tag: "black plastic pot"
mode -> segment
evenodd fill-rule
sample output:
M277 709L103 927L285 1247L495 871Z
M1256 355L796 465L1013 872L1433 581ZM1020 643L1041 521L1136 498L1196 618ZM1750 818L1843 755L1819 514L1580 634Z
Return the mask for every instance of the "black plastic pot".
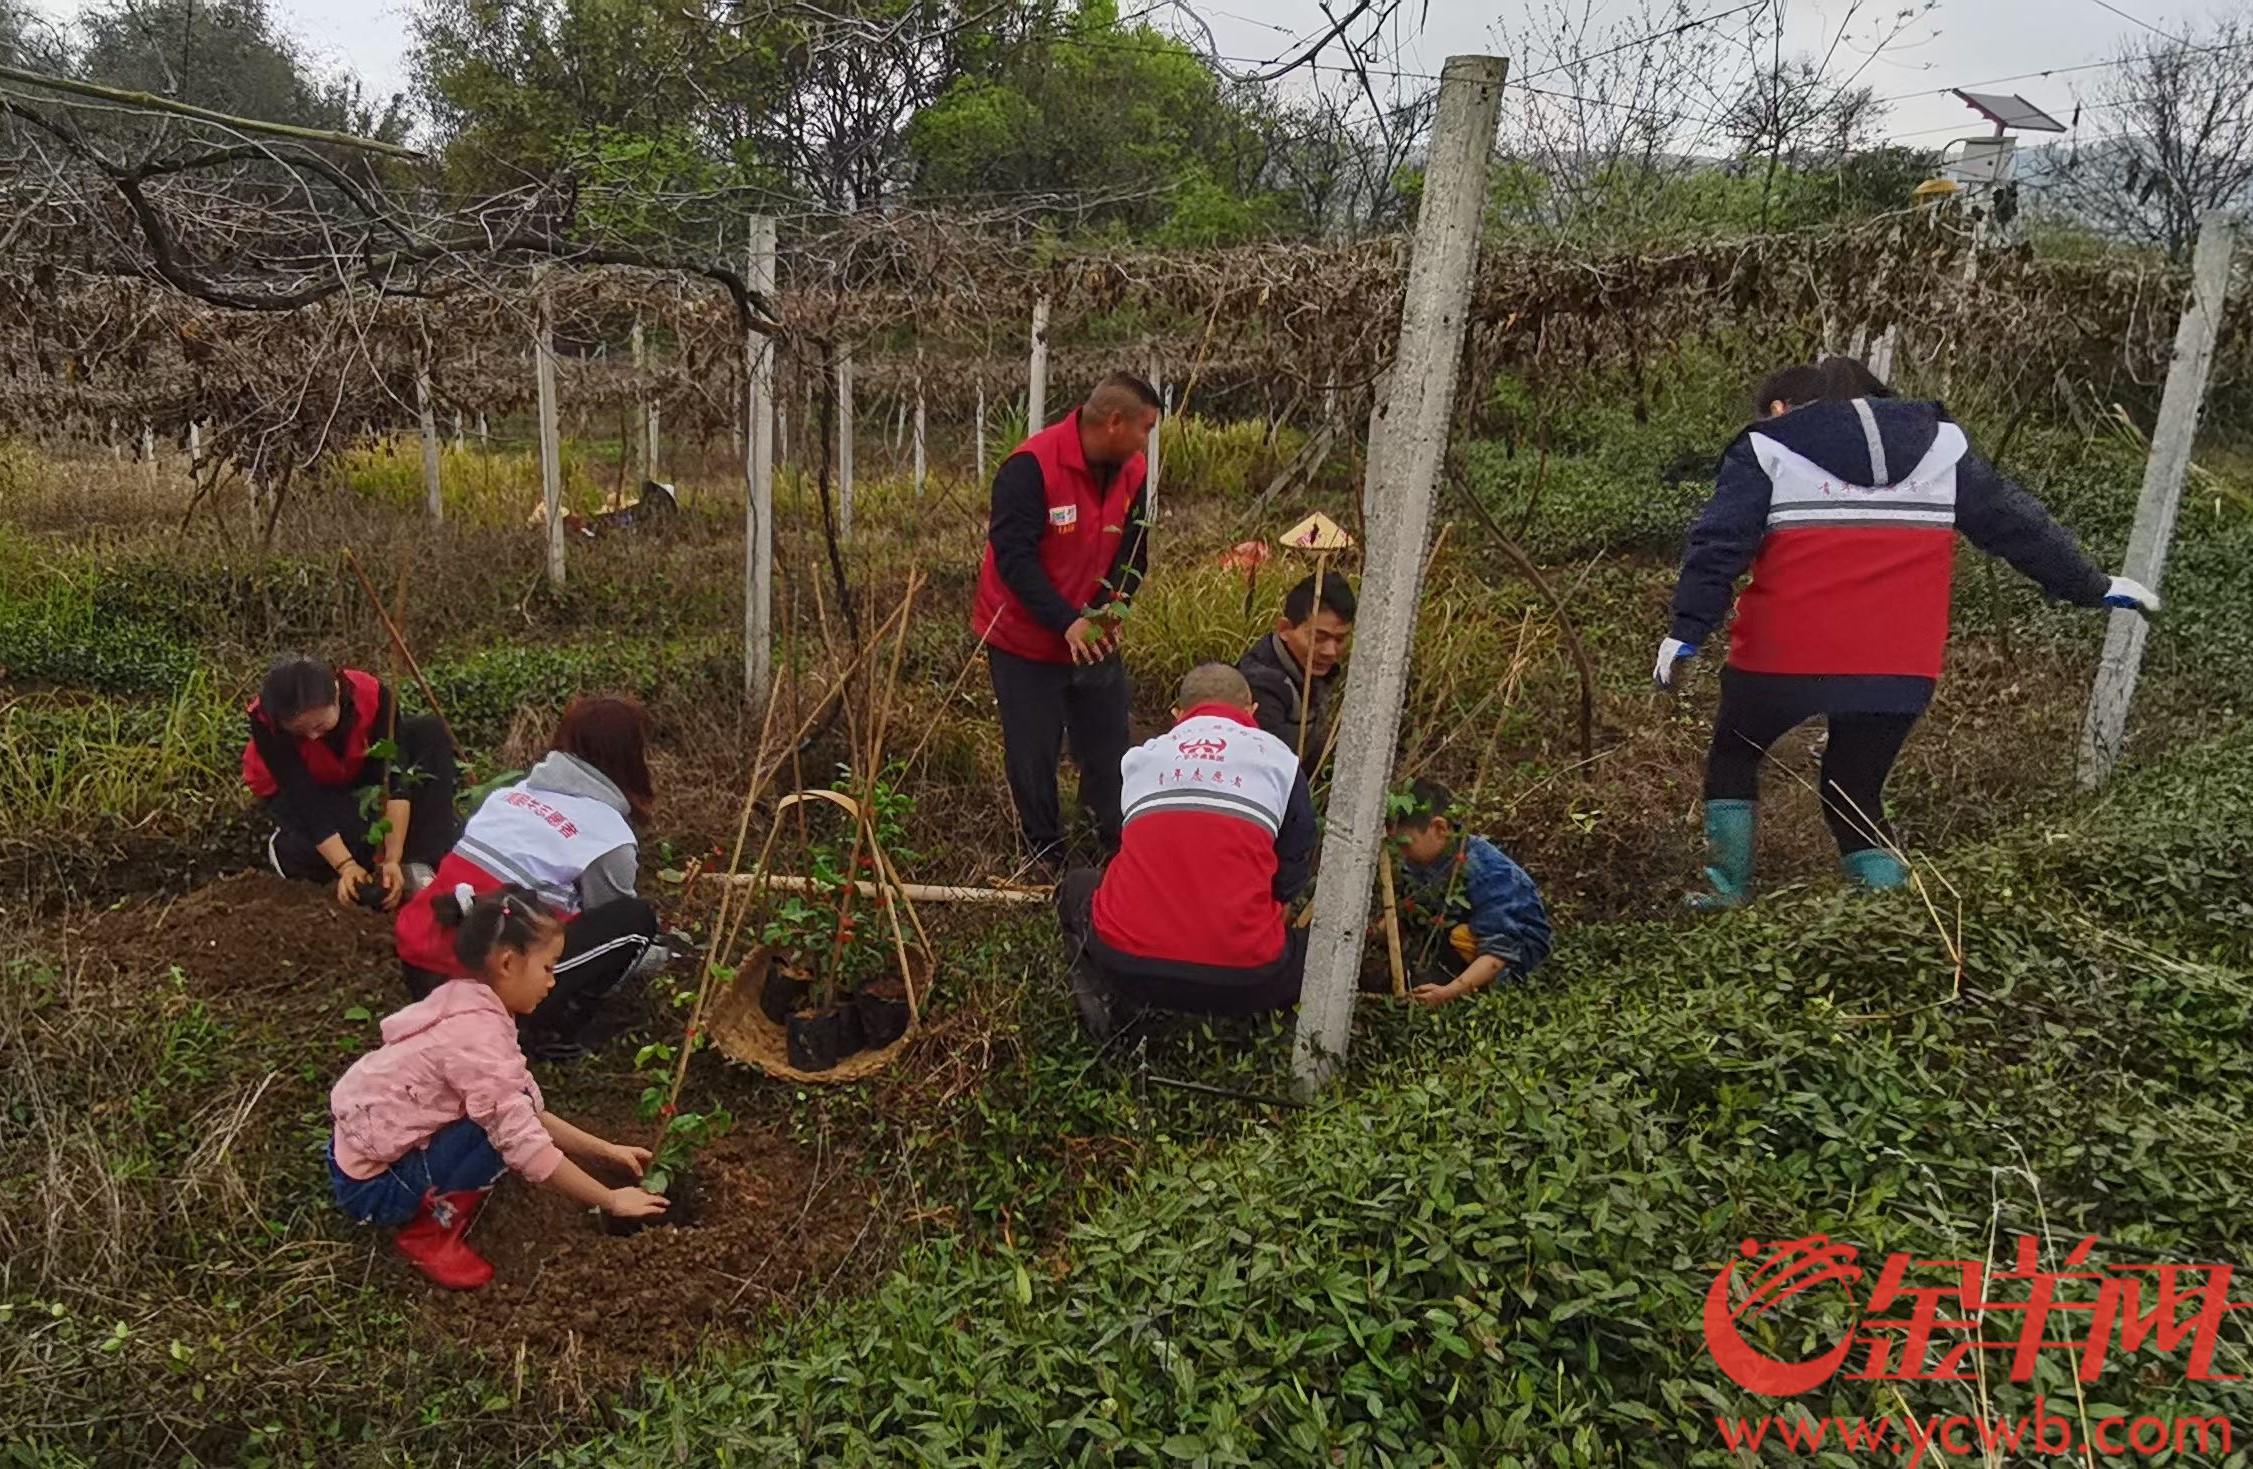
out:
M906 987L897 977L887 977L870 982L855 991L852 998L864 1049L880 1049L891 1044L905 1034L910 1018Z
M799 1071L816 1072L829 1070L860 1048L859 1028L854 1010L846 1005L824 1010L807 1010L791 1016L786 1023L787 1052L790 1065Z
M803 977L777 963L770 963L761 987L760 1002L763 1013L776 1025L786 1025L791 1015L806 1006L808 985Z
M679 1171L670 1179L665 1194L670 1206L663 1214L642 1218L624 1218L606 1213L601 1216L604 1233L616 1237L628 1237L650 1227L689 1227L699 1223L699 1193L694 1172Z

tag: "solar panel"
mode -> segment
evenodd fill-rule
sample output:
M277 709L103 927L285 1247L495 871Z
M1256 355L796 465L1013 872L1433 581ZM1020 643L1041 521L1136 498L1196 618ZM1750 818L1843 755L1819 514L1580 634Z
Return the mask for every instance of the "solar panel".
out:
M2068 131L2067 126L2022 97L2014 94L1978 93L1956 88L1955 95L2000 127L2009 130L2060 133Z

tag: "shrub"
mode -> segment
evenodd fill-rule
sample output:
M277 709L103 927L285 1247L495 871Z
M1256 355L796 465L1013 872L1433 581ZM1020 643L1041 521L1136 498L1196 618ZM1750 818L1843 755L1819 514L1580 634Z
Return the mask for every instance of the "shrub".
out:
M650 698L662 692L671 701L707 687L716 695L741 685L740 645L715 638L674 643L616 641L599 644L492 648L426 667L426 674L460 738L489 746L503 739L516 712L525 707L559 712L575 694L612 689Z
M123 694L178 690L196 669L195 651L161 627L126 616L110 615L78 585L54 580L39 588L25 588L21 600L0 601L0 674L12 681Z
M1279 428L1270 444L1268 425L1259 419L1217 423L1189 414L1167 420L1161 431L1160 494L1205 495L1239 498L1256 494L1304 446L1305 432L1287 425Z

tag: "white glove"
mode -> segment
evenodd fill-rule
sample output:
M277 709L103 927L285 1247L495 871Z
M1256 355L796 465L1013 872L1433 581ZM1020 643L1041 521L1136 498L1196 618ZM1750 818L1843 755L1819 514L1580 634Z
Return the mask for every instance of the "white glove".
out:
M1663 639L1660 645L1652 676L1656 688L1666 691L1673 691L1677 661L1695 657L1699 646L1670 636Z
M2142 612L2147 617L2161 611L2161 600L2158 594L2134 579L2121 576L2113 576L2103 599L2106 606Z

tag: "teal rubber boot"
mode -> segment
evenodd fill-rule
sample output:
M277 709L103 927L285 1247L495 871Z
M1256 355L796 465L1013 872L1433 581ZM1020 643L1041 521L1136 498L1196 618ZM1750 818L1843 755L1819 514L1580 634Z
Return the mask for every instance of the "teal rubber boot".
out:
M1690 894L1687 905L1698 911L1718 911L1740 907L1749 899L1753 872L1757 802L1746 800L1722 799L1704 803L1704 822L1710 864L1703 871L1712 891Z
M1888 850L1872 848L1845 854L1841 860L1841 870L1850 886L1876 890L1899 888L1907 884L1909 873L1905 865Z

